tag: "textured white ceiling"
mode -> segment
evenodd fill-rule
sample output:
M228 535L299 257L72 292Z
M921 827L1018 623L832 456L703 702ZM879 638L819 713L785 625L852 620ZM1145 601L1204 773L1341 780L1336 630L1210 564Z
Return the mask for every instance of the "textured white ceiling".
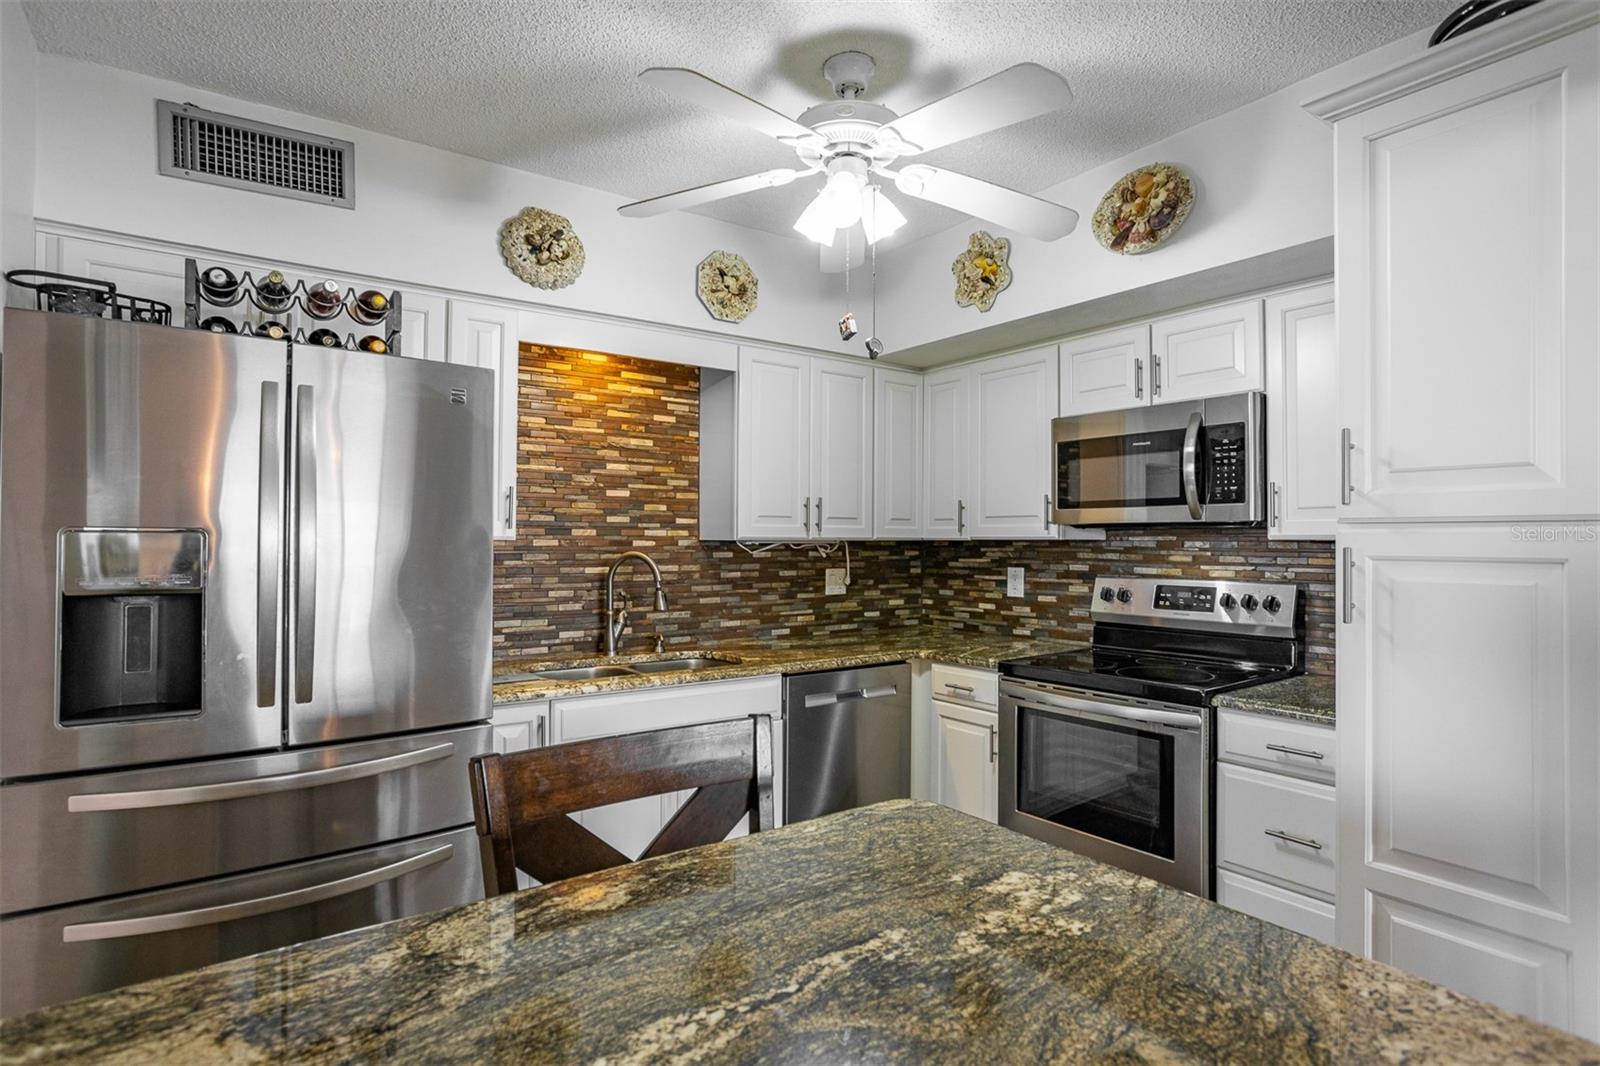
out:
M855 48L873 54L879 67L868 97L903 113L1019 61L1032 60L1063 73L1077 96L1068 109L931 153L925 160L1032 193L1438 20L1459 0L1081 0L1077 2L718 2L714 0L529 0L525 2L390 0L28 0L27 17L41 50L125 68L639 198L793 163L792 152L741 125L674 102L635 80L649 66L691 67L793 116L829 95L819 67L834 52ZM702 207L704 214L786 235L813 190L807 182ZM894 194L911 222L895 244L955 223L956 213Z

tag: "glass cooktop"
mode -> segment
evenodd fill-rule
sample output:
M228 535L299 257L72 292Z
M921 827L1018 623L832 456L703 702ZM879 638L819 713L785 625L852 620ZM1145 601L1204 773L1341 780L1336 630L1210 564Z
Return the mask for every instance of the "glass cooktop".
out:
M1094 647L1006 661L998 666L1002 675L1083 689L1190 706L1208 706L1212 697L1221 692L1291 676L1297 671L1289 667L1163 654L1127 649Z

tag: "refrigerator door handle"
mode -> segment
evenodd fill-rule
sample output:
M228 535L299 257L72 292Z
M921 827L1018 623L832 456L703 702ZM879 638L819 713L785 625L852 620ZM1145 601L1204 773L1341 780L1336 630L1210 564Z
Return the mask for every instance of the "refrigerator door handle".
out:
M279 394L278 382L262 383L258 481L257 639L256 643L257 707L268 707L276 704L277 652L278 648L281 526L282 513Z
M317 456L314 415L314 391L311 385L300 385L297 389L295 420L295 497L293 521L293 552L295 571L294 605L295 619L294 657L295 703L310 702L313 694L316 620Z
M62 940L67 943L115 939L215 925L230 921L282 911L347 895L448 860L454 851L454 844L445 844L415 856L365 872L321 884L237 902L157 915L68 925L62 928Z

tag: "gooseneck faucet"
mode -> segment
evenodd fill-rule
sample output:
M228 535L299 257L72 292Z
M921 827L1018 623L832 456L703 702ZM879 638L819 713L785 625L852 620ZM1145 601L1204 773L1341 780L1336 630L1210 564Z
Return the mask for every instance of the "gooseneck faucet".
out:
M609 568L606 579L605 600L607 618L606 635L606 656L614 656L617 651L617 646L628 623L628 611L631 604L625 591L621 607L615 606L615 579L618 571L624 563L631 559L642 560L650 569L655 579L655 609L662 611L668 610L668 601L663 587L661 571L653 559L642 551L630 550L619 555Z

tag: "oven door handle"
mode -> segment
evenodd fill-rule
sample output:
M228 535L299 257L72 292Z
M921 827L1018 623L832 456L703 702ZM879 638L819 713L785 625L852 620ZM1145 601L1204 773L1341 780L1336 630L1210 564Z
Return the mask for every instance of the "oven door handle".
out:
M1182 475L1184 495L1191 518L1198 520L1202 519L1203 513L1198 484L1199 438L1203 423L1203 415L1197 411L1190 414L1182 448Z
M1185 732L1199 732L1202 727L1202 715L1140 707L1124 706L1106 702L1072 699L1031 691L1024 695L1012 694L1019 707L1029 707L1049 713L1064 713L1069 716L1116 725L1134 723L1168 731Z

